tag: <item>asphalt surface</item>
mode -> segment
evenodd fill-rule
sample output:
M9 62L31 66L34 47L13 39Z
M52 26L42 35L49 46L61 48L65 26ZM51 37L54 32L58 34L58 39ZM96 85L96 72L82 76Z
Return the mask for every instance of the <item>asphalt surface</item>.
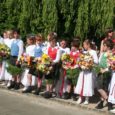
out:
M69 106L71 105L66 105L59 103L48 100L43 98L28 96L29 95L18 94L18 93L6 90L0 89L0 115L98 115L96 114L101 115L103 115L103 113L101 113L89 110L84 110L80 108Z

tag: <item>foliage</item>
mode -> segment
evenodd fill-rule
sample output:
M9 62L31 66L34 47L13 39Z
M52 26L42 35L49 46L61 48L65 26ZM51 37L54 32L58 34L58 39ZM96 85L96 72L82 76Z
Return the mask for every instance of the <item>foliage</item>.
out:
M69 39L74 36L81 36L82 40L87 37L88 37L93 39L96 35L98 37L102 36L106 28L111 27L115 28L115 0L28 0L0 0L0 33L2 33L4 29L9 29L16 28L20 29L22 35L26 35L28 33L42 33L46 36L49 32L53 31L57 32L60 36L67 35L65 36L71 37Z

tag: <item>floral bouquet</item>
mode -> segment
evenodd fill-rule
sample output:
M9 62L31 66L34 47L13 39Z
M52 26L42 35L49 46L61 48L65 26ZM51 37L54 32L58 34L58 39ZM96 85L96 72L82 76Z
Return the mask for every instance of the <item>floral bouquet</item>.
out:
M10 57L10 48L4 44L0 44L0 60L3 60L5 57L5 59Z
M20 57L20 63L22 66L23 67L31 67L34 60L35 59L31 56L29 56L25 53L21 55L23 56Z
M67 78L72 79L73 86L74 84L75 86L77 79L77 78L79 74L80 70L79 67L77 63L78 60L76 60L76 63L73 58L70 58L72 57L68 54L63 54L61 58L62 63L62 67L66 70L66 74Z
M89 53L84 53L86 54L81 54L79 60L78 64L81 69L84 70L88 70L92 69L94 65L94 61L92 57Z
M62 63L62 67L67 70L68 69L70 69L74 62L74 61L69 54L63 54L61 58Z
M50 74L50 72L51 72L53 68L51 64L52 62L51 58L46 54L43 54L41 58L38 58L37 62L37 66L36 69L46 75Z
M108 65L111 69L111 70L115 71L115 52L114 52L110 53L110 55L108 57Z

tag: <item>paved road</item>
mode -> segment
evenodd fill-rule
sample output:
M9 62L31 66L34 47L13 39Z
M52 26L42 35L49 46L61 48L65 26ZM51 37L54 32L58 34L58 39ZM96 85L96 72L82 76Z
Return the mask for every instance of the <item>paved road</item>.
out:
M0 90L0 115L95 115L99 114L97 115L103 115L101 114L100 113L88 110L84 110L80 108L69 106L71 105L65 105L55 102L50 101L39 97L34 97L26 95L20 94L13 92L1 89Z

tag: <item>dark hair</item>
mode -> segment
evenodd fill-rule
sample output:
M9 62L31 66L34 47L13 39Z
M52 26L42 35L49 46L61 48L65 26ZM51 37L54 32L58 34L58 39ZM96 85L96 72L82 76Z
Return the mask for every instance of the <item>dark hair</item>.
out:
M13 29L13 33L17 32L15 33L19 34L20 34L20 33L19 29Z
M108 40L105 40L103 44L107 45L106 46L110 48L110 50L112 50L114 45L113 41L110 39L106 39Z
M48 34L50 37L50 39L57 39L57 34L58 33L52 32Z
M91 40L87 39L85 39L84 41L88 46L89 44L91 49L95 49Z
M79 48L80 46L80 40L78 39L73 39L72 43L71 41L71 46L73 46Z
M113 29L109 27L110 28L106 28L105 32L105 36L109 37L108 36L108 32L109 33L113 32Z
M25 37L28 38L35 38L35 35L33 34L29 34Z

